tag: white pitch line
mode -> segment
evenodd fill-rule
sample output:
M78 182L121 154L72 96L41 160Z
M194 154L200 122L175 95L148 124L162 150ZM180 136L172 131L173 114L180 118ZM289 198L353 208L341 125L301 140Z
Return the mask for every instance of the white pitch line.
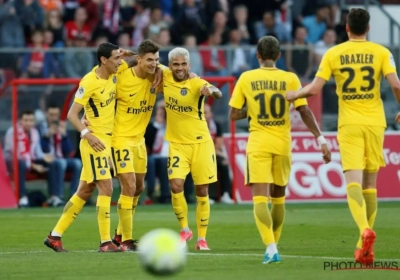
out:
M237 254L231 253L233 254L221 253L205 253L207 252L195 253L189 252L188 255L197 256L206 256L229 257L262 257L264 254L251 254L241 253ZM290 255L281 255L282 258L295 258L304 259L337 260L354 260L354 258L339 257L319 256L310 256ZM40 250L34 251L27 251L5 252L0 252L0 255L18 254L45 253L50 251L48 250L44 251ZM96 250L75 250L70 253L88 253L99 252ZM396 259L379 259L376 261L393 261ZM128 252L131 253L138 253L136 252Z

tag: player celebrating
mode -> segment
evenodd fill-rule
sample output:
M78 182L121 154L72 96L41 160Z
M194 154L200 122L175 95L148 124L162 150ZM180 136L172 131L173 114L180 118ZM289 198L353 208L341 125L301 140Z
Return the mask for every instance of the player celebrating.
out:
M295 74L276 69L276 62L280 57L280 46L278 40L270 35L260 39L257 46L257 57L261 68L244 72L240 77L236 85L229 104L231 108L230 115L231 120L237 120L249 117L249 138L246 150L247 156L245 178L245 184L251 187L253 196L254 210L254 215L257 227L264 243L267 246L263 264L280 262L281 260L276 245L280 237L285 213L284 203L285 199L285 188L289 180L291 167L291 144L290 103L284 99L287 91L300 89L301 83ZM306 99L299 99L294 102L295 109L299 111L304 122L320 143L324 161L328 163L330 159L330 152L327 147L326 142L319 129L313 114L308 108ZM272 214L268 207L268 198L270 193L272 204ZM247 102L247 110L242 108Z
M327 51L322 60L315 78L312 83L297 92L287 93L287 99L291 101L299 98L316 95L333 74L337 87L337 93L339 100L338 138L343 169L347 185L347 198L349 207L360 233L360 238L357 244L355 254L355 261L370 265L374 260L373 246L377 235L372 229L374 224L377 208L376 182L379 169L385 165L383 154L383 148L384 132L386 125L384 110L380 95L380 82L382 74L388 80L394 91L396 99L400 104L400 83L397 76L394 60L389 50L380 45L366 41L366 35L369 30L370 14L364 9L352 9L348 15L346 29L349 37L349 41L333 47Z
M190 240L193 234L188 225L188 209L184 194L184 181L188 173L191 172L196 190L197 204L196 215L198 234L198 238L195 248L197 250L210 250L206 241L206 235L210 214L210 207L208 193L208 185L217 181L215 149L204 115L204 100L208 95L219 99L222 95L220 91L206 81L199 78L189 79L189 52L183 48L175 48L169 52L169 70L165 71L163 81L165 106L167 114L166 134L165 139L170 142L168 164L168 172L172 195L172 203L175 214L181 226L181 238L185 241Z
M126 70L121 73L117 86L116 103L116 112L111 147L114 170L118 177L121 185L121 194L118 201L118 207L119 223L113 241L118 247L121 243L121 248L128 251L132 251L136 250L136 245L132 238L133 216L138 202L139 196L142 192L144 187L144 180L147 169L147 153L144 138L144 134L151 117L157 94L162 91L161 87L157 88L153 87L154 76L159 58L159 45L150 40L145 40L138 46L138 64L134 67Z
M81 80L80 84L73 103L68 113L68 119L81 134L80 148L83 167L78 189L65 206L63 214L54 229L44 241L45 245L57 252L66 252L62 245L61 236L72 223L92 194L94 187L98 188L99 195L97 199L97 216L101 240L99 252L118 252L122 250L111 242L110 231L110 207L112 191L112 183L108 160L111 154L111 134L113 129L116 87L118 72L133 66L133 60L129 58L129 64L120 59L124 56L132 56L133 52L121 50L115 45L108 43L103 43L98 48L97 53L98 65ZM91 125L89 130L82 124L79 115L82 109Z

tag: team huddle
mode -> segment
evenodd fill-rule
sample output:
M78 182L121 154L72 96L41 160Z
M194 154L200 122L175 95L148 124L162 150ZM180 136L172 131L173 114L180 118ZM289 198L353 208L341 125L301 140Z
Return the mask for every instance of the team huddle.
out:
M145 40L139 45L137 54L109 43L101 44L97 51L98 65L82 79L67 118L81 134L80 148L83 167L78 189L65 206L63 214L54 228L46 238L44 244L57 252L66 252L61 241L62 236L72 223L96 188L98 192L96 207L100 238L99 252L112 252L135 251L138 243L133 238L133 219L140 195L143 191L147 165L147 155L144 137L158 94L163 94L167 118L165 139L169 142L168 175L170 183L173 210L179 223L181 240L187 242L194 236L189 226L187 203L183 192L186 175L191 172L194 181L197 202L196 211L197 235L196 250L210 250L206 240L207 229L210 217L210 205L208 195L208 185L217 181L217 173L215 149L204 115L204 102L207 97L221 98L222 94L220 90L190 72L189 53L185 48L176 48L170 51L168 68L158 64L160 46L150 40ZM257 57L261 68L244 72L238 80L229 103L231 120L249 119L249 137L246 153L245 184L252 189L254 215L257 228L266 247L263 264L276 263L281 261L277 246L280 238L285 217L285 189L289 181L291 168L291 138L290 109L291 103L300 114L303 121L320 145L323 162L330 163L331 153L305 98L320 92L325 83L333 76L337 85L339 108L338 138L343 169L347 184L348 205L360 232L355 254L355 261L365 264L374 262L373 246L376 238L373 228L377 208L376 179L379 168L385 166L383 155L383 142L386 123L382 102L380 98L380 80L382 75L388 80L394 91L396 98L400 102L400 86L393 58L387 49L379 45L366 41L366 35L369 29L369 13L362 9L353 9L349 14L346 28L350 41L331 48L324 56L314 81L303 89L296 74L277 69L275 65L280 56L280 44L272 35L261 38L257 46ZM112 179L115 175L119 179L121 192L118 202L118 226L112 238L110 230ZM79 117L83 108L84 118ZM273 206L269 211L269 200Z

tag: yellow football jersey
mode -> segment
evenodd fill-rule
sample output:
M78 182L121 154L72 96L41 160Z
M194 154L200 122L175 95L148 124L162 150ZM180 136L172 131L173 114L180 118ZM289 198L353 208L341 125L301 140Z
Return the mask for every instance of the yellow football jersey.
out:
M250 133L247 148L247 152L253 152L262 151L280 155L289 155L291 152L291 135L290 112L290 103L286 99L286 92L299 90L302 87L300 81L295 74L273 68L261 68L244 72L240 77L234 89L229 105L234 108L241 109L246 102L249 122L249 131ZM300 106L307 105L306 99L298 99L293 103L296 108Z
M128 64L124 62L119 68L117 74L111 74L107 80L99 78L96 74L95 70L99 66L95 66L92 71L85 75L80 82L79 87L75 95L74 102L75 102L84 106L84 110L86 117L90 124L90 129L93 133L102 134L111 134L113 129L115 108L115 101L117 78L122 71L128 68Z
M166 132L165 139L170 142L188 144L201 143L212 139L204 115L204 102L205 96L200 95L200 89L205 85L212 86L206 81L199 78L195 78L180 82L175 82L171 70L164 70L163 82L164 88L163 87L165 106L167 115L166 126Z
M338 126L349 124L360 125L381 126L386 127L386 121L383 104L381 99L380 90L381 77L392 73L396 73L395 63L392 55L389 50L378 44L363 40L352 40L333 47L326 52L321 62L316 76L328 81L333 74L337 87L336 92L339 99L339 117Z
M131 68L124 71L120 74L117 86L115 122L113 132L113 137L134 137L140 140L144 135L152 114L158 92L162 92L162 86L153 89L152 84L154 77L143 79L136 75L134 68Z

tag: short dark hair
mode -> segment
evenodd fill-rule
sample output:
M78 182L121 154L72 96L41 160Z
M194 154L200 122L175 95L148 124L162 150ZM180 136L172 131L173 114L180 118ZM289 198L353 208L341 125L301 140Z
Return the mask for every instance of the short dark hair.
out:
M22 116L29 115L34 115L34 111L29 109L30 110L24 110L19 113L19 119L21 119L24 117Z
M366 33L367 33L368 28L370 19L370 15L369 12L363 9L359 8L355 8L351 9L347 17L347 23L349 27L351 33L355 35L362 35Z
M112 56L112 52L115 50L118 50L119 48L118 46L107 42L108 43L103 43L98 46L97 53L97 59L100 66L101 62L101 57L109 58Z
M271 60L276 61L280 52L280 44L278 40L275 37L271 36L263 36L259 41L257 45L257 51L259 54L262 60Z
M50 102L46 104L46 110L52 109L57 108L55 109L60 109L60 106L54 102Z
M153 54L159 51L161 47L160 45L153 41L149 39L145 39L147 40L143 40L138 47L138 54L141 56L143 56L148 53L153 53Z

